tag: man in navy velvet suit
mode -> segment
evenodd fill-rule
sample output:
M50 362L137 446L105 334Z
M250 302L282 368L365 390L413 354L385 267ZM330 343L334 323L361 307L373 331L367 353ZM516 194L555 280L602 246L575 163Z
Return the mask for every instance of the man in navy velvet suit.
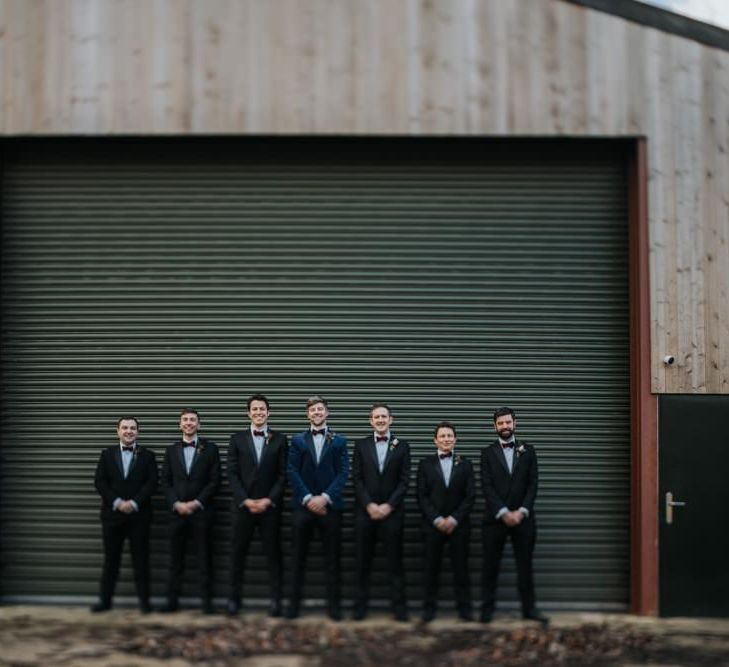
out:
M515 439L516 420L514 411L508 407L501 407L494 412L493 420L498 439L481 451L481 478L486 504L482 530L483 548L483 561L481 621L487 623L491 621L495 606L495 596L500 563L506 539L511 539L517 567L518 586L523 618L546 624L548 620L536 608L532 567L532 559L536 536L536 520L534 506L537 493L538 479L537 457L534 448L525 441Z
M286 614L288 618L295 618L299 616L307 556L313 529L317 529L322 539L326 569L327 612L332 620L341 620L340 583L340 554L343 501L342 494L348 475L349 462L345 437L332 431L328 426L328 403L320 396L313 396L307 400L307 416L311 427L292 438L287 467L288 480L292 489L292 584L290 604Z

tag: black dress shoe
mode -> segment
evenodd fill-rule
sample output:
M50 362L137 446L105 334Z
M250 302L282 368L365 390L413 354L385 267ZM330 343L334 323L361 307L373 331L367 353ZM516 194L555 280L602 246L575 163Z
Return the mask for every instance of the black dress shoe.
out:
M352 620L357 621L361 621L365 619L367 614L366 615L366 611L362 608L355 608L352 614Z
M272 601L269 607L268 616L272 618L277 618L283 615L281 601Z
M435 616L435 612L431 610L427 610L429 611L424 611L422 615L422 622L427 623L428 623L434 620Z
M458 616L461 621L468 622L472 622L473 620L473 616L471 612L467 611L462 611L464 612L459 612Z
M481 613L480 616L480 622L483 623L487 624L492 622L493 618L492 614L490 613Z
M141 614L148 614L152 613L152 608L149 602L147 601L140 601L139 604L139 610Z
M179 611L179 604L175 601L169 601L159 609L160 613L173 613Z
M333 621L337 622L342 620L342 613L340 607L333 607L328 610L328 617Z
M215 614L215 610L214 606L211 601L203 601L201 605L201 613L206 615L210 615Z
M299 611L298 607L295 607L292 606L288 607L285 613L285 618L290 619L295 619L299 617Z
M406 609L399 609L394 611L394 619L398 622L407 622L410 620L409 615Z
M228 600L226 607L226 614L231 617L234 617L238 615L240 610L240 605L237 601L233 600Z
M526 620L536 621L537 622L544 626L548 625L549 621L548 617L542 614L538 610L533 610L523 614L523 618Z
M111 604L102 602L98 602L97 604L93 605L90 609L91 613L100 613L105 612L111 610Z

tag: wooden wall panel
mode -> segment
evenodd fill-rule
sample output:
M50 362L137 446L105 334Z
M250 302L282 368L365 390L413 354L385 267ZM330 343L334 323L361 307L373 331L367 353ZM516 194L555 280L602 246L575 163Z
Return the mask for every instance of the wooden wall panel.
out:
M729 393L729 53L559 0L205 0L0 0L0 133L4 135L251 134L646 136L648 153L652 339L652 388L654 392ZM674 354L679 362L665 369L663 355Z

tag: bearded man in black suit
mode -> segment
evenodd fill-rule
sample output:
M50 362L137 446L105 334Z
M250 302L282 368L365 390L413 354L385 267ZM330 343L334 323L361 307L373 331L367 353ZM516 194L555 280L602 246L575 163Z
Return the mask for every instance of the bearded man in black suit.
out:
M268 569L270 596L269 616L275 617L282 616L282 564L280 538L281 515L286 478L288 443L287 436L268 427L270 407L268 399L263 394L254 394L247 400L247 411L251 426L230 436L227 461L228 477L232 493L232 531L231 574L227 612L231 617L239 614L244 568L250 544L256 527L261 536Z
M534 508L538 484L538 471L536 451L525 441L515 439L516 420L514 411L508 407L501 407L494 412L493 420L498 439L492 444L482 450L480 460L481 478L486 504L482 532L483 548L482 596L481 622L491 622L495 606L495 596L500 563L506 539L511 539L516 561L519 593L523 618L546 624L549 620L536 609L532 563L536 534L536 520Z
M402 546L404 515L403 500L409 484L410 464L410 449L407 441L394 436L390 429L393 421L389 406L384 403L374 403L370 411L370 423L374 431L371 435L356 441L353 458L353 477L356 502L354 523L355 531L355 587L354 620L361 620L366 617L369 594L369 580L376 542L379 535L383 539L390 585L392 610L397 621L408 621L402 558Z
M455 453L456 437L455 426L449 422L441 422L434 428L434 440L438 452L420 461L417 477L417 498L423 517L422 529L425 544L424 603L422 620L426 623L434 619L437 607L440 571L443 549L448 545L454 581L456 603L459 619L466 621L472 621L472 604L468 561L470 536L470 514L475 498L475 492L473 466L469 460Z
M192 409L182 409L179 425L182 438L166 448L162 476L162 483L166 504L170 511L169 536L170 556L166 606L161 609L164 613L178 610L187 544L190 536L195 544L199 569L202 613L213 614L212 595L212 531L214 520L214 510L213 501L220 482L220 459L217 444L199 436L200 420L198 412Z
M116 423L119 443L103 450L98 461L95 476L95 487L102 500L101 513L104 553L104 561L100 584L99 601L90 609L95 613L110 610L118 577L124 541L129 538L139 610L148 614L151 610L149 599L149 535L152 516L151 498L157 486L158 476L157 466L154 452L137 444L139 426L137 418L124 416Z

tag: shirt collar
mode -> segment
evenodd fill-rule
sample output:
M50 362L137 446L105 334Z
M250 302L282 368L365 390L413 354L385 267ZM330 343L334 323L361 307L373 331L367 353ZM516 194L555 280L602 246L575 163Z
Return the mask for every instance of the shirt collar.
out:
M323 425L317 428L310 424L309 430L312 431L316 429L316 430L320 430L325 429L323 430L328 431L328 427L326 421Z
M193 444L197 445L197 443L198 439L196 435L191 442ZM180 439L184 446L184 444L191 444L189 443L183 439Z
M266 434L268 430L268 426L266 422L261 428L256 427L252 422L250 425L250 430L252 437L254 431L262 431Z
M127 445L120 441L119 443L120 451L122 450L122 447L126 447ZM137 445L136 440L131 446L136 449Z
M513 437L508 440L504 440L499 437L499 442L502 446L510 443L514 443L515 445L515 438Z
M375 443L376 442L379 435L377 432L373 432L373 438L375 439ZM391 434L389 430L386 434L387 440L389 442L391 438Z

